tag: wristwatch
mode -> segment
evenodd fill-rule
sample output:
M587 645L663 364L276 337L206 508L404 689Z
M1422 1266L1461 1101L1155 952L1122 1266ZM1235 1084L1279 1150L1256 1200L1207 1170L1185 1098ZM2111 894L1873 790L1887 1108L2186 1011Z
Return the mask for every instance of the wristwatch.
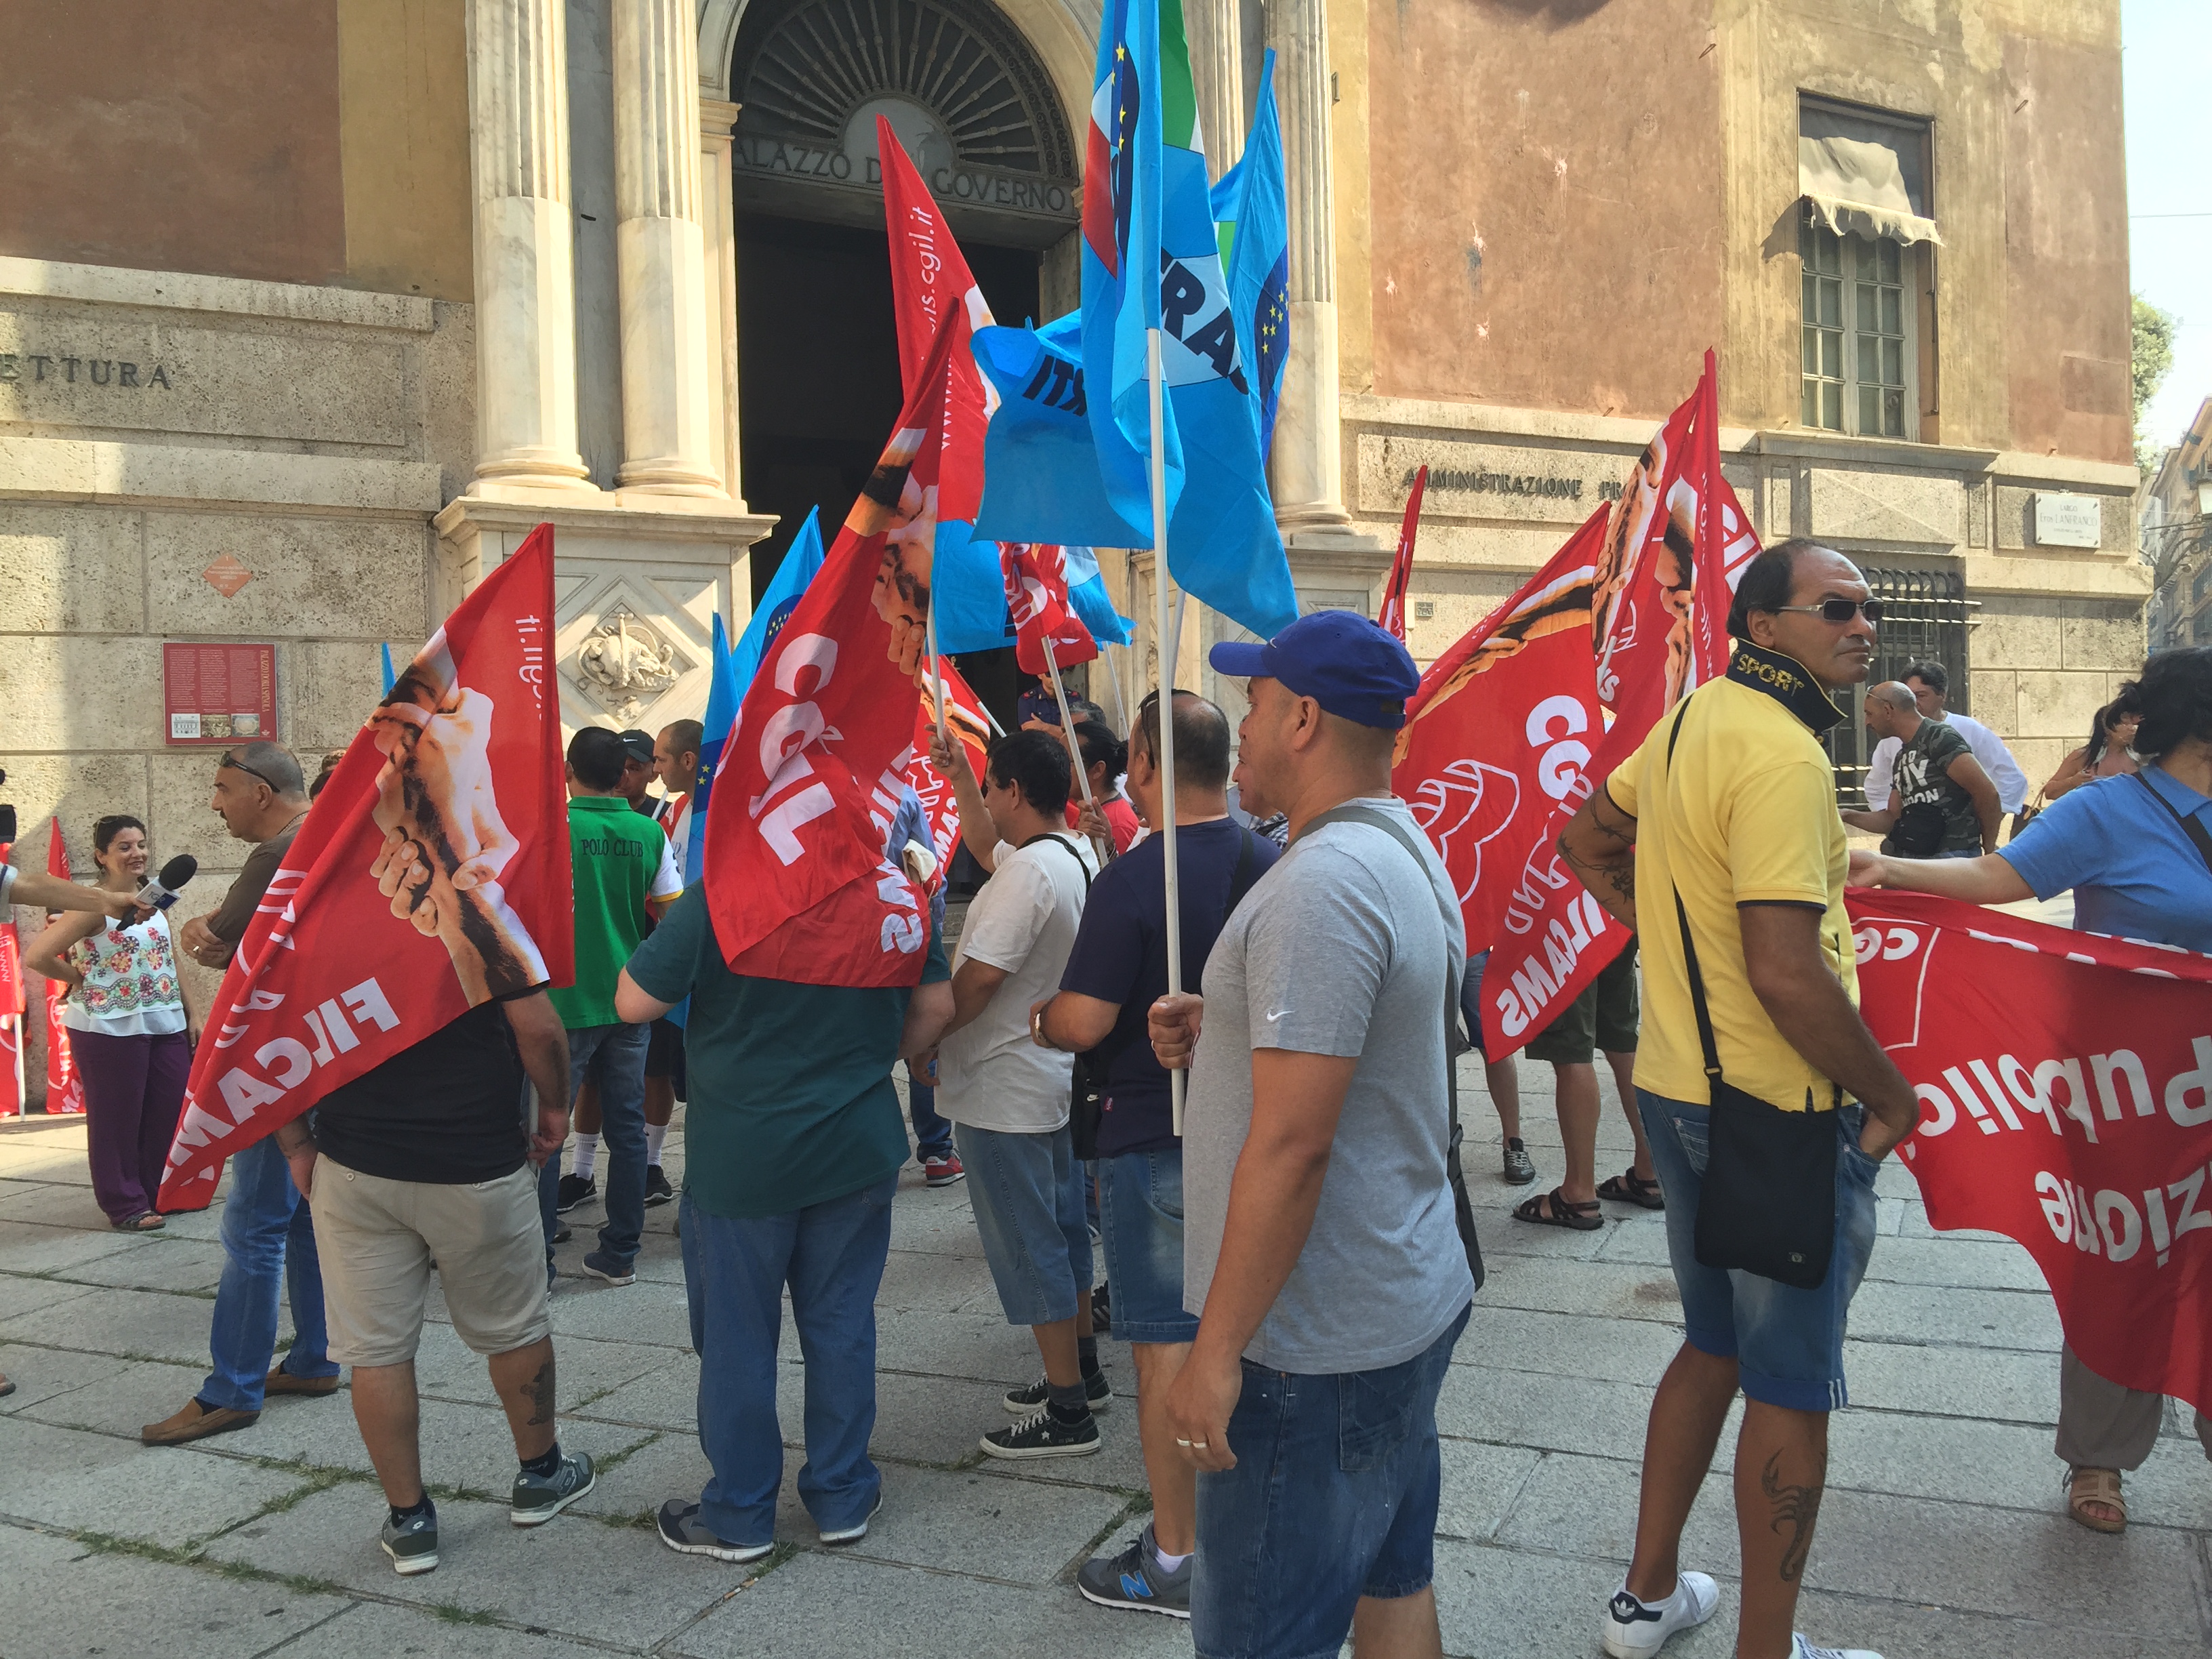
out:
M1056 1047L1043 1031L1042 1024L1045 1011L1051 1005L1048 1001L1033 1011L1031 1018L1031 1025L1033 1039L1036 1043L1049 1049Z

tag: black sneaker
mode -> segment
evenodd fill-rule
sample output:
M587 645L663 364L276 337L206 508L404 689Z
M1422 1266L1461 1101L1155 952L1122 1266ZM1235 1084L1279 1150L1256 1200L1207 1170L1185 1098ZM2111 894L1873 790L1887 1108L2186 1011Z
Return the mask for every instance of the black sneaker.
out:
M755 1545L735 1544L714 1535L699 1519L700 1505L672 1499L663 1504L657 1516L657 1530L663 1544L675 1552L734 1563L746 1563L766 1558L774 1549L773 1541Z
M414 1576L434 1571L439 1563L437 1521L434 1510L419 1514L395 1525L388 1514L380 1531L380 1543L399 1576Z
M1505 1141L1503 1157L1503 1176L1507 1184L1525 1185L1532 1182L1537 1178L1535 1167L1521 1139L1514 1136Z
M1167 1572L1158 1561L1152 1526L1148 1522L1137 1540L1116 1556L1092 1558L1079 1570L1078 1589L1087 1601L1104 1607L1153 1612L1187 1620L1190 1616L1190 1593L1194 1558L1187 1556L1173 1573Z
M1110 1285L1103 1282L1092 1290L1091 1299L1093 1330L1094 1334L1111 1334L1111 1306Z
M590 1455L581 1453L563 1453L552 1475L542 1477L526 1469L519 1471L511 1488L511 1522L517 1527L534 1527L550 1520L570 1504L592 1492L595 1486L595 1470Z
M1041 1376L1033 1384L1009 1391L1001 1402L1011 1415L1025 1416L1043 1408L1048 1401L1048 1379ZM1091 1411L1097 1413L1110 1407L1112 1401L1111 1385L1101 1368L1085 1378L1087 1402Z
M1012 1425L988 1432L978 1442L983 1452L993 1457L1017 1460L1092 1455L1103 1444L1094 1415L1087 1412L1077 1424L1063 1424L1048 1407Z
M583 1203L598 1196L598 1189L595 1178L568 1174L561 1177L558 1184L556 1209L557 1213L567 1213Z
M573 1238L573 1228L568 1224L562 1224L551 1237L550 1243L556 1245L570 1242Z
M648 1165L647 1175L645 1204L649 1207L665 1205L673 1200L676 1194L659 1164Z
M623 1263L604 1249L586 1254L580 1264L583 1272L613 1286L628 1286L636 1282L634 1264Z

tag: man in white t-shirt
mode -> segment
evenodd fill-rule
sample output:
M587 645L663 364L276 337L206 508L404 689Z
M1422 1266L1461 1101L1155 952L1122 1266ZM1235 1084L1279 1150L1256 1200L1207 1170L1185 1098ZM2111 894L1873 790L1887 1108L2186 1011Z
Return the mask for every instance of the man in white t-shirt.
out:
M2002 813L2018 814L2028 793L2028 780L2001 738L1982 723L1966 715L1948 711L1948 672L1941 663L1927 660L1911 663L1901 682L1913 693L1922 717L1952 726L1966 742L1973 756L1996 785ZM1871 756L1864 791L1871 811L1877 813L1887 811L1893 787L1894 763L1902 744L1893 736L1878 742Z
M1103 1407L1111 1392L1098 1368L1089 1310L1092 1262L1085 1200L1085 1167L1073 1154L1069 1120L1073 1056L1036 1045L1030 1010L1054 994L1076 938L1095 862L1084 840L1066 831L1064 817L1070 776L1066 749L1048 732L1018 730L993 745L981 789L959 742L933 741L932 759L957 793L963 837L992 875L968 908L952 974L955 1012L939 1048L937 1110L951 1122L985 1255L1009 1323L1030 1327L1045 1365L1042 1382L1008 1394L1006 1406L1020 1420L981 1437L981 1450L996 1458L1031 1458L1090 1455L1102 1443L1091 1407Z

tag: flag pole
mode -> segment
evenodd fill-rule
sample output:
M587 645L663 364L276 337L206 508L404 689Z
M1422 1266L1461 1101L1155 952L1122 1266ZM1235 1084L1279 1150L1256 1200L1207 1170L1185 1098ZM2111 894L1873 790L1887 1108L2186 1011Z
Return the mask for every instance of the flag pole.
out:
M1179 646L1180 605L1171 623L1168 595L1168 517L1164 430L1164 378L1160 329L1147 329L1156 632L1158 635L1158 691L1160 718L1158 753L1161 778L1161 834L1163 841L1168 994L1178 994L1182 988L1179 872L1177 857L1172 698L1176 669L1170 653ZM1182 1135L1187 1085L1187 1069L1178 1068L1170 1073L1172 1127L1177 1138Z
M933 602L926 618L927 647L933 678L937 728L940 741L947 738L946 702L941 661L938 648L936 623Z
M1094 802L1081 750L1074 731L1072 715L1049 635L1042 639L1048 674L1060 716L1060 725L1085 810L1093 808ZM1109 850L1093 836L1091 842L1102 869L1109 858Z
M1126 710L1126 706L1120 683L1120 670L1115 667L1109 652L1109 647L1102 644L1099 650L1108 670L1108 682L1114 701L1115 721L1120 729L1120 734L1126 742L1130 734L1130 726Z

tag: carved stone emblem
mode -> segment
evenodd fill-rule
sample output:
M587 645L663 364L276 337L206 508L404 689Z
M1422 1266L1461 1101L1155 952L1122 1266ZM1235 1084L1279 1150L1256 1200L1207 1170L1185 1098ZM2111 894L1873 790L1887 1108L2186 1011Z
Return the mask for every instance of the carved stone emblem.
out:
M651 702L669 690L684 670L672 647L626 607L619 605L605 616L578 649L576 685L624 722L635 721Z

